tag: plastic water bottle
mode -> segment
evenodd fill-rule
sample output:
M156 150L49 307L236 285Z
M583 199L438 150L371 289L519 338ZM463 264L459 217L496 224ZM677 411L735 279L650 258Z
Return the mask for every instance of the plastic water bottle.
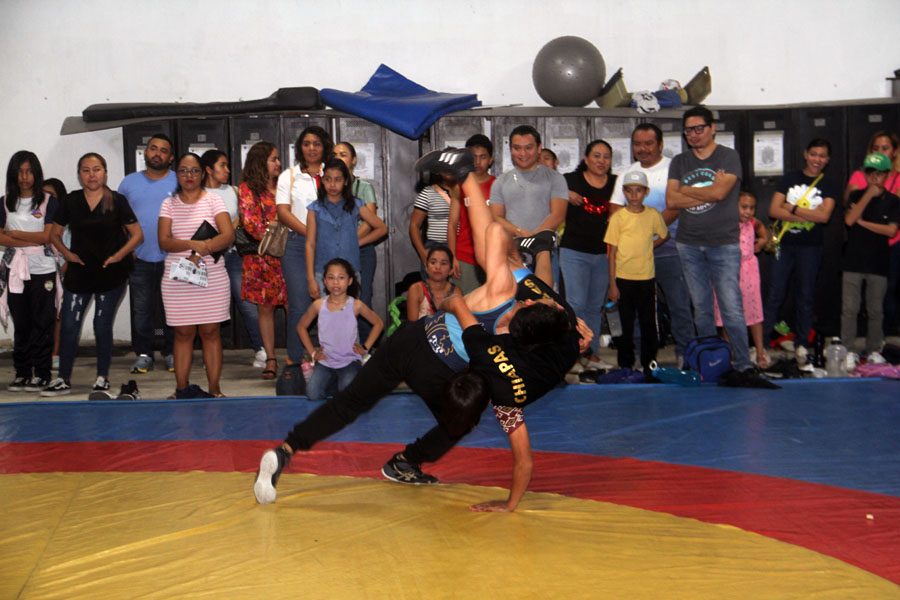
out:
M656 361L652 361L650 366L653 376L666 383L675 383L687 387L700 386L700 374L694 371L684 370L678 369L674 367L662 367L657 365Z
M826 372L828 377L839 377L846 376L845 364L845 360L847 356L847 350L838 337L833 337L830 344L824 351L826 367Z
M617 303L610 301L605 304L604 308L606 315L607 323L610 335L614 338L622 335L622 326Z

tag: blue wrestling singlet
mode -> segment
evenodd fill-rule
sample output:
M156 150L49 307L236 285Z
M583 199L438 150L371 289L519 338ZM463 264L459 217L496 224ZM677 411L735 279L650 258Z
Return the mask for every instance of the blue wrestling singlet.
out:
M455 372L461 371L468 367L469 358L462 340L462 328L454 315L440 311L432 315L425 317L425 333L429 344L437 356ZM495 334L497 321L512 308L515 303L515 299L509 299L500 305L487 311L473 313L478 322L488 333Z

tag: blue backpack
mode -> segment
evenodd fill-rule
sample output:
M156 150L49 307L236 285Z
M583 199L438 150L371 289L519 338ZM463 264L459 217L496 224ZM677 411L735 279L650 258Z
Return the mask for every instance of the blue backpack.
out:
M732 369L731 358L731 349L729 343L717 336L697 337L689 343L685 350L684 359L684 369L699 372L702 382L716 382L722 374Z

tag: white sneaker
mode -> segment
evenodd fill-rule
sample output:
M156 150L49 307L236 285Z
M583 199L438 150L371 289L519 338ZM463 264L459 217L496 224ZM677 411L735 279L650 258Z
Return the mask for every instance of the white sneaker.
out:
M264 348L260 348L255 354L254 359L252 366L256 368L265 368L267 356L266 352Z
M885 358L879 352L875 351L868 354L867 359L867 363L872 364L883 364L887 362Z
M859 355L854 352L848 352L845 358L844 363L844 368L847 373L852 373L856 368L858 364L859 360Z
M808 351L806 347L798 344L795 351L795 355L797 363L802 366L806 364L808 360Z

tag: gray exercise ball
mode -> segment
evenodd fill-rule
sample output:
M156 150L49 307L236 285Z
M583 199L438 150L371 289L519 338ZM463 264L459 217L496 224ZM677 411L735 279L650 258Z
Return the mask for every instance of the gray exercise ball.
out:
M538 53L533 64L532 76L535 89L541 98L551 106L582 107L597 98L605 82L605 62L599 50L587 40L574 36L564 36L549 41Z

